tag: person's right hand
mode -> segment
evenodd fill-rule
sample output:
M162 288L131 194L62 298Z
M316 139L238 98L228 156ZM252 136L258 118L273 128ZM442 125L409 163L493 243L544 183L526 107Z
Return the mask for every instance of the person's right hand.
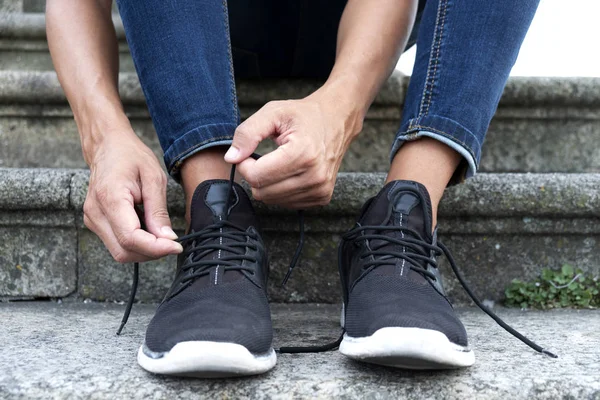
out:
M87 157L91 172L88 191L84 206L84 223L88 228L99 236L115 260L122 263L145 261L162 257L171 254L177 254L183 251L182 246L173 240L178 237L172 230L166 203L166 191L167 179L154 153L131 131L115 136L105 137L100 145L95 148L92 157ZM141 223L135 208L139 203L144 205L144 218L146 230L141 229Z

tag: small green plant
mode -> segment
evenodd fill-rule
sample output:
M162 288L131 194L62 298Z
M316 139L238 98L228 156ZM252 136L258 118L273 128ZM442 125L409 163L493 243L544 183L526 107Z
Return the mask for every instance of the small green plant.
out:
M600 279L587 276L579 269L574 269L571 265L565 264L559 271L544 269L538 279L532 282L525 282L514 279L505 292L505 305L509 307L548 309L568 307L577 308L595 308L600 307Z

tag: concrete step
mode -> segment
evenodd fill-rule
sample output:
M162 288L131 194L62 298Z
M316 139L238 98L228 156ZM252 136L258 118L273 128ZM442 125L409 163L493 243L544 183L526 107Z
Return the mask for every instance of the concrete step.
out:
M506 286L514 279L533 279L544 268L559 268L566 262L596 276L600 275L600 191L600 174L481 174L464 184L448 189L440 209L440 236L453 253L468 282L481 298L499 301L503 299ZM74 297L101 300L126 300L129 294L132 266L115 263L97 237L83 226L81 211L87 188L88 172L82 170L48 169L0 169L0 298L51 298ZM384 181L384 174L368 173L340 173L331 205L321 209L306 211L306 243L300 261L286 289L279 286L298 241L296 213L256 204L271 262L270 297L275 302L338 302L340 297L337 269L337 247L341 234L353 226L358 211L366 199L378 192ZM159 302L171 283L176 263L174 256L142 265L138 301ZM175 228L180 234L183 230L183 196L179 186L170 181L168 197ZM449 295L457 304L469 302L444 260L441 265Z
M495 117L492 122L482 157L481 172L600 172L600 123L600 78L514 78L509 81ZM0 24L0 167L54 167L81 168L85 166L80 153L76 128L69 109L52 69L45 36L45 21L43 13L4 13ZM358 172L385 171L388 165L388 153L398 126L408 78L397 75L392 77L371 109L362 134L352 146L342 165L342 171ZM120 43L121 65L121 93L136 132L160 155L160 150L139 89L119 18L114 16ZM239 102L245 118L269 100L303 97L319 86L317 82L239 82ZM33 11L40 9L40 1L22 5L22 9ZM268 145L261 150L268 151Z
M545 78L513 78L508 82L503 99L491 124L481 162L481 172L600 172L600 79L590 78L549 79ZM48 71L0 71L0 167L37 167L84 168L76 126L54 72ZM352 145L342 164L342 171L355 172L385 172L389 165L389 151L398 128L404 96L409 79L397 74L392 76L371 108L360 136ZM318 87L318 82L300 81L244 81L238 83L239 101L243 117L247 117L269 100L303 97ZM135 130L160 158L162 153L146 108L136 74L123 72L120 76L120 92ZM266 141L259 151L266 152L274 147Z
M499 315L524 333L558 354L558 360L536 354L506 333L482 312L472 308L458 309L468 332L478 362L472 367L464 370L423 372L398 370L353 362L337 352L297 355L279 355L277 365L271 373L252 378L211 380L163 378L150 375L137 366L134 355L143 340L145 328L155 310L153 305L136 305L129 323L120 338L114 334L125 307L112 304L52 303L23 302L0 304L0 336L3 340L0 368L0 399L148 399L245 398L276 399L305 398L355 398L378 399L399 398L422 399L600 399L600 312L596 310L577 311L571 310L541 312L498 309ZM275 346L321 344L339 335L339 306L313 304L297 305L273 304L272 308L275 333Z
M27 10L32 12L21 12L17 11L9 12L0 12L0 70L20 70L35 71L54 70L46 39L45 22L45 16L41 10ZM135 72L135 70L126 41L122 23L119 17L117 13L112 18L119 41L119 52L120 66L123 71Z

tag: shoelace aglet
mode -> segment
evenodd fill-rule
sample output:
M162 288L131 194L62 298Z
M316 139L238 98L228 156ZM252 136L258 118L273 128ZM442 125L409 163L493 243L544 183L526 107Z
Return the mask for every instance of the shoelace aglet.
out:
M293 269L293 267L290 267L287 272L281 284L281 287L284 288L285 288L286 284L290 277Z
M122 321L116 333L116 334L118 337L121 333L126 323L126 321Z
M542 348L541 353L552 358L558 358L558 355L555 354L545 349L543 349Z
M132 287L130 292L130 296L128 301L126 307L120 326L116 333L117 336L119 336L127 322L132 309L136 294L138 285L139 277L139 263L135 262L133 268L133 274Z

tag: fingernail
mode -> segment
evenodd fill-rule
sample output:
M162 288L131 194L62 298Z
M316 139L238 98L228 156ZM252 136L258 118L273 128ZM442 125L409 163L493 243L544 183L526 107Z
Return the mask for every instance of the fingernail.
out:
M174 240L178 238L177 234L173 231L171 227L165 226L161 228L161 233L167 238Z
M226 153L224 157L226 162L235 162L240 152L239 149L233 146L231 146Z
M182 250L184 250L182 245L180 243L176 242L175 242L177 249L177 253L180 253L184 251Z

